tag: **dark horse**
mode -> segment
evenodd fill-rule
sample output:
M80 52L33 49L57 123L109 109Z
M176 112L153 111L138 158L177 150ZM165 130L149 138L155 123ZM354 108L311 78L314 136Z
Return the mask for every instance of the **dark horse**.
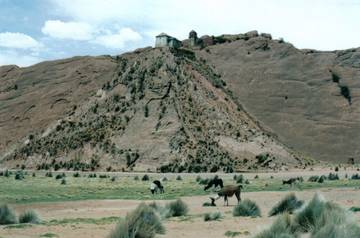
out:
M212 180L209 181L207 185L204 189L205 191L213 186L216 188L219 186L221 188L223 188L224 187L223 182L224 181L220 178L217 177L219 176L215 176Z

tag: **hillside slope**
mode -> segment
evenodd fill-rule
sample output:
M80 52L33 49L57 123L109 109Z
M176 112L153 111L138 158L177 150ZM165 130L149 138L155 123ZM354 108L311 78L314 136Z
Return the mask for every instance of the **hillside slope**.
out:
M46 169L72 169L95 170L99 169L116 170L155 170L180 172L184 171L193 172L222 170L228 172L235 170L268 168L279 169L282 165L297 166L305 163L291 150L278 141L243 110L241 104L232 100L230 91L222 80L220 75L214 73L212 68L201 60L196 59L192 51L185 50L155 49L147 48L116 57L81 58L78 63L84 67L89 67L88 73L94 77L89 80L87 90L80 88L81 78L63 77L55 80L47 87L47 91L65 83L68 87L63 93L67 92L66 105L45 103L46 101L59 102L59 99L43 99L36 104L32 97L27 103L34 104L36 108L42 108L40 103L44 104L42 111L33 110L33 118L44 126L32 127L31 136L26 130L22 131L12 148L3 149L3 164L13 167L21 165L31 168ZM36 72L36 78L42 77L43 64L15 71L19 71L16 81L18 91L23 87L19 82L27 71ZM59 62L49 62L45 72L52 72L57 69ZM2 113L14 116L18 115L7 107L2 107ZM8 96L6 101L9 105L19 103L19 99ZM76 72L76 64L69 64L64 67L71 72ZM50 111L59 106L58 114ZM26 123L19 123L21 127L26 127ZM103 76L96 77L94 71ZM73 93L80 89L82 93ZM47 115L54 115L49 120ZM15 138L9 134L8 138Z
M218 45L211 46L206 49L197 52L198 56L204 59L213 66L232 90L239 101L250 114L273 131L283 143L307 155L320 160L337 162L360 161L360 150L359 146L360 136L360 48L341 51L323 52L312 50L298 50L290 44L260 36L256 36L246 40L238 40Z

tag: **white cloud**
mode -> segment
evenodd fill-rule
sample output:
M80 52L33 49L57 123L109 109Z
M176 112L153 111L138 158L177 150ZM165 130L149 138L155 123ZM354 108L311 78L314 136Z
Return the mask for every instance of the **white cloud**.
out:
M216 35L225 33L234 34L256 29L262 32L270 32L275 38L282 37L300 48L337 49L356 47L360 45L360 31L356 31L356 22L360 22L360 4L354 4L359 1L327 0L301 0L296 1L282 0L225 0L221 1L213 0L185 0L179 1L159 0L155 1L147 0L52 0L61 16L69 17L78 21L84 21L92 24L109 25L117 23L129 26L138 29L143 29L139 31L144 35L149 32L156 34L164 31L181 39L185 38L191 29L195 29L200 35L205 34Z
M4 33L0 33L0 47L10 48L25 49L34 49L38 48L42 46L43 45L31 37L25 34L16 32L15 33L11 32L2 32Z
M93 27L90 24L82 22L65 22L58 20L47 20L42 28L42 32L46 35L48 35L54 38L62 39L79 40L88 40L92 39L94 31Z
M136 42L141 40L142 38L140 34L130 28L122 28L118 33L112 34L107 34L99 36L93 42L104 46L108 48L119 49L120 49L124 48L126 43L131 42Z
M21 67L24 67L29 66L40 62L44 59L39 58L41 57L34 56L30 54L27 54L23 52L19 52L15 50L7 50L5 51L0 51L0 66L2 65L6 65L15 64Z

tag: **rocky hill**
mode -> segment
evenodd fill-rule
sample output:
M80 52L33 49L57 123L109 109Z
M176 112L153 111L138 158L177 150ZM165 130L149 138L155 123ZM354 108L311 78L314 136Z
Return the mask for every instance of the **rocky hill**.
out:
M303 166L312 162L311 158L329 161L346 162L352 157L356 162L359 157L357 142L360 138L360 115L358 103L360 68L360 50L321 52L310 50L298 50L290 44L272 39L267 35L252 35L221 36L205 47L194 49L146 48L114 57L77 57L65 60L46 62L26 68L11 66L0 67L0 159L2 166L44 169L147 171L178 172L223 171L227 172L256 169L279 169L285 166Z

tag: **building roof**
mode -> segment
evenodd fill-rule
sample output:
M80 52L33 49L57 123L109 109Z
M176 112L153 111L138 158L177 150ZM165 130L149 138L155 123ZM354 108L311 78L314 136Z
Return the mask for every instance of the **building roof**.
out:
M172 37L170 36L165 33L161 33L155 37Z

